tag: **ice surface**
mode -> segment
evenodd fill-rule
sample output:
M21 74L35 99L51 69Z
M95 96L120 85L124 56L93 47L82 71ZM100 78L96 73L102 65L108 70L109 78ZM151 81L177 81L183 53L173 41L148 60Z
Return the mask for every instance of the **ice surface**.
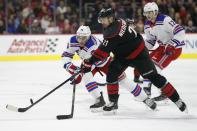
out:
M72 90L72 86L68 83L61 88L33 107L25 113L11 112L5 108L8 103L18 107L25 107L30 105L30 97L35 101L64 81L70 76L62 67L61 61L32 61L0 62L0 120L0 131L75 131L73 130L80 131L123 131L153 131L157 130L162 131L169 131L173 130L180 131L197 131L197 73L197 60L188 60L179 59L171 64L163 73L178 91L182 99L188 104L189 114L181 113L173 103L169 101L165 103L158 103L158 111L150 111L143 103L135 101L132 95L125 89L121 87L120 91L119 108L116 115L111 115L103 114L103 112L93 113L89 110L89 106L93 103L93 100L86 90L83 84L77 85L75 107L74 115L73 119L63 120L56 120L56 115L65 114L70 114L71 110ZM127 75L133 83L133 73L131 68L126 70ZM105 82L105 76L101 77L98 73L95 77L98 82ZM105 99L107 99L106 91L106 87L99 87L103 90ZM158 90L153 87L153 91L157 94ZM79 60L74 62L78 64Z

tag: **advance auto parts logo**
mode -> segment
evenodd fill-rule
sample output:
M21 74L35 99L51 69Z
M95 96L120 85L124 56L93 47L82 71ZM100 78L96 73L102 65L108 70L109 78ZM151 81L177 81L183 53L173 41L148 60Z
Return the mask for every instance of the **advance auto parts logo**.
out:
M8 53L48 53L55 52L58 42L58 38L52 39L45 38L47 39L35 40L30 40L18 39L20 40L14 39L13 41L7 52Z

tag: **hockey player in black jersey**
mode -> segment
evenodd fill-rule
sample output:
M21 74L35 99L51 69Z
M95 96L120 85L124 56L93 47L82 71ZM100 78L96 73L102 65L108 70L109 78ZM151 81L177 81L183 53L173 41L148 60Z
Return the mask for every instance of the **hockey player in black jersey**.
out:
M125 21L121 19L115 19L115 14L113 9L109 8L107 9L103 9L99 12L98 19L99 23L103 24L104 30L104 41L93 54L91 58L84 60L81 66L81 71L85 73L90 71L93 64L98 61L103 60L108 56L111 51L114 55L114 58L109 65L106 80L108 84L107 85L108 94L110 102L108 105L104 106L103 111L110 111L118 108L119 88L118 80L118 76L129 67L133 67L138 70L143 77L147 78L169 98L173 102L174 102L181 111L187 111L186 105L179 96L178 92L175 89L166 79L165 77L157 73L157 71L150 57L142 36L135 31L132 27L127 25Z

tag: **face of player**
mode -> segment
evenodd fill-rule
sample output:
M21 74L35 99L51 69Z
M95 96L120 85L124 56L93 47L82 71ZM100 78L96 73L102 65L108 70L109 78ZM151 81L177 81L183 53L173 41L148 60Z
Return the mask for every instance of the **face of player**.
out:
M144 14L148 20L154 23L156 19L156 16L157 18L156 12L150 11L146 12Z
M102 18L98 18L98 22L102 24L104 28L107 28L111 23L113 18L111 16L110 18L106 17L100 17Z
M77 36L77 40L79 43L81 47L85 47L84 46L87 42L88 41L88 37L86 36Z

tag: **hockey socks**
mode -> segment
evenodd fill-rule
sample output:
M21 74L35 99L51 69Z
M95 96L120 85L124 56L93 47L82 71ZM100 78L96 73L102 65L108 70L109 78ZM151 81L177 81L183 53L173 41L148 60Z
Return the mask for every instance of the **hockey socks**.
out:
M173 86L169 83L167 83L161 90L163 94L167 97L172 101L175 102L179 100L179 98L180 98L178 93Z
M126 78L124 79L119 82L121 87L125 87L131 94L133 94L138 101L143 101L148 97L144 91L144 89L143 91L139 84L136 85L132 83L131 82L128 78Z
M187 112L187 107L185 103L181 100L179 94L178 93L173 86L169 83L168 83L161 89L163 90L161 90L163 94L167 96L170 100L176 104L179 109L179 110L183 112L184 110L187 114L188 110Z
M140 85L137 84L135 87L135 88L130 87L131 91L131 95L132 93L138 101L143 101L148 98L148 97L144 91L143 89L142 91L142 87L141 89Z
M119 88L118 82L114 82L114 83L107 84L107 88L108 92L109 95L116 94L118 94Z

